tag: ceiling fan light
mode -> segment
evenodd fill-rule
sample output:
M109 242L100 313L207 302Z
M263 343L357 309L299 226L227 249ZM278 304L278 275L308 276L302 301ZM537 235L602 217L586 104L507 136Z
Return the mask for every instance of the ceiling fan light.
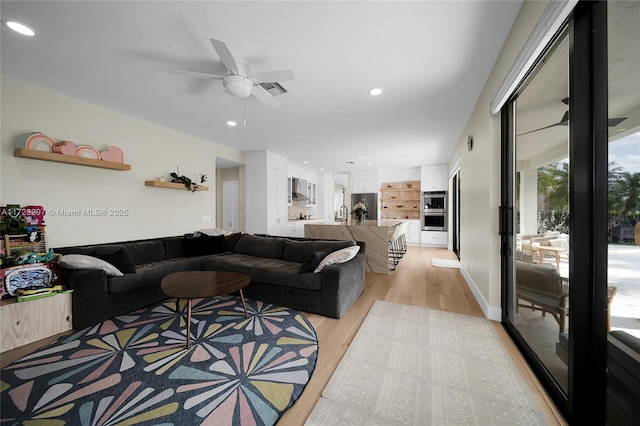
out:
M226 76L223 82L225 88L232 96L240 98L250 97L253 85L247 78L241 76L235 75Z

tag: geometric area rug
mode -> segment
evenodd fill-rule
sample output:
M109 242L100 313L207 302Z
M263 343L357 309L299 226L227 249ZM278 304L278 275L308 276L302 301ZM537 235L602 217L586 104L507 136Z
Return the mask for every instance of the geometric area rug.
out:
M194 299L192 307L191 348L186 350L186 305L181 302L181 312L176 314L173 300L111 319L68 336L13 363L0 372L0 424L55 425L111 425L120 424L189 425L204 424L227 425L273 425L300 396L316 365L318 344L316 332L306 318L296 310L247 299L248 320L239 298L226 296L218 298Z
M502 344L490 321L483 318L376 300L307 420L305 425L546 425L546 419Z

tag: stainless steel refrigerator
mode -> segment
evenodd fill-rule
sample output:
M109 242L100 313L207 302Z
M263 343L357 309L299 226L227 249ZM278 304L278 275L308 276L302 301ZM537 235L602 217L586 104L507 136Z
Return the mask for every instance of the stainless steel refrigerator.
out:
M349 212L351 213L353 209L353 206L359 202L362 202L366 207L368 213L366 219L369 220L377 220L379 207L378 200L378 193L361 193L357 194L351 194L351 206L349 206ZM353 215L351 215L351 219L354 219Z

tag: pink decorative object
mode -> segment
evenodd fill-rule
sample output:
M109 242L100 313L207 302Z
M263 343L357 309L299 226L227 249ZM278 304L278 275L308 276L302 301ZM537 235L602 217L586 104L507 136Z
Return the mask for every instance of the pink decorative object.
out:
M78 146L76 150L76 156L79 157L91 159L96 159L96 160L100 159L100 155L98 151L94 148L92 146L86 145L81 145L83 146Z
M55 143L55 141L49 137L39 132L35 132L30 134L21 136L18 140L16 146L18 148L34 150L47 152L51 152L52 147Z
M111 146L106 150L100 152L100 156L103 161L106 161L118 163L123 163L124 159L122 150L116 146Z
M62 155L76 156L76 146L73 142L69 141L60 141L62 142L55 143L52 147L52 152L57 153L64 154Z

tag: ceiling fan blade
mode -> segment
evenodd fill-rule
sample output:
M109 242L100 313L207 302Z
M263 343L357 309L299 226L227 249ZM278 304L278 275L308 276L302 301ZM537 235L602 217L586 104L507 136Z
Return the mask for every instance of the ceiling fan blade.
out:
M569 119L569 111L566 111L563 116L559 123L556 124L558 125L568 125Z
M262 102L273 108L280 106L280 102L276 99L264 89L259 86L254 86L251 92L252 95Z
M554 124L540 128L534 130L519 134L516 136L521 136L525 135L542 130L561 125L560 123L556 123Z
M177 70L169 70L169 73L179 75L187 75L200 78L205 78L221 80L224 79L224 76L221 76L210 74L198 72L189 71Z
M222 61L225 66L228 70L238 74L238 67L234 58L227 46L224 42L214 39L210 39L211 42L216 52Z
M615 127L623 121L627 119L627 117L620 117L618 118L609 118L608 121L608 126L611 127Z
M272 71L262 72L250 75L249 78L254 84L257 84L267 82L276 82L296 80L292 71L288 70L278 70L276 71Z

